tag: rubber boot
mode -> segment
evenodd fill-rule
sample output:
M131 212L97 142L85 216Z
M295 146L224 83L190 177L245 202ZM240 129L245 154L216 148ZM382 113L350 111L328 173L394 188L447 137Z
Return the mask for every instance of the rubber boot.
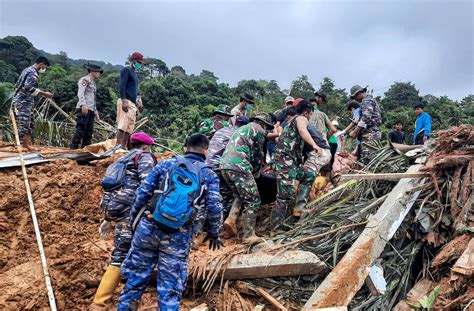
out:
M23 147L27 149L28 151L32 152L37 150L31 146L31 134L25 134L23 138Z
M307 204L309 195L311 191L311 186L300 184L298 188L298 191L296 197L296 201L295 206L293 209L292 215L296 217L300 217L303 213Z
M255 231L257 215L253 213L245 213L243 214L242 215L242 238L243 242L255 242L253 241L260 239L256 236Z
M93 302L97 306L106 307L112 298L115 290L118 285L119 285L121 277L120 272L120 267L115 266L113 265L109 265L106 270L103 276L95 295Z
M235 198L232 204L231 211L230 209L229 215L223 224L224 230L227 234L228 239L229 238L238 235L238 231L236 223L242 207L242 203L240 199L239 198Z

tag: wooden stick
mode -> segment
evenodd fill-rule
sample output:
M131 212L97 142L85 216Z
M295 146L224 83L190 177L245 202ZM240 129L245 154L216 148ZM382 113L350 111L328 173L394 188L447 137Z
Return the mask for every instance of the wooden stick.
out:
M382 174L342 174L341 177L342 180L354 179L375 180L397 180L405 178L421 178L428 177L431 175L428 173L386 173Z
M282 311L286 311L289 310L285 307L276 299L263 289L259 287L257 287L256 290L257 292L275 307L279 310Z
M34 227L37 243L38 247L46 285L50 308L53 311L57 311L56 305L55 298L52 286L45 254L42 242L40 229L37 218L33 200L27 174L26 168L20 144L19 136L16 122L14 114L12 110L9 111L10 118L12 122L15 139L17 148L19 155L22 171L24 181L29 205Z
M271 251L285 247L292 245L297 244L311 240L312 240L326 236L339 231L359 226L364 225L368 223L368 221L364 221L359 223L351 224L339 227L325 232L296 240L280 245L277 246L270 249Z

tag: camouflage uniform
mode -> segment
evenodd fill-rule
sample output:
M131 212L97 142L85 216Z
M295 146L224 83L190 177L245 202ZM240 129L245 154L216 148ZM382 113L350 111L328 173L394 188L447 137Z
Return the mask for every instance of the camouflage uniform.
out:
M32 135L34 126L33 109L35 96L39 94L40 90L38 88L38 70L33 66L24 69L21 74L16 84L14 96L13 100L17 111L18 119L18 128L20 140L21 142L25 134L29 134Z
M136 189L140 186L140 184L152 170L156 163L154 156L150 153L146 152L141 153L136 149L130 151L129 155L131 156L127 164L126 178L123 186L116 190L105 192L101 204L101 209L103 210L106 220L115 222L114 241L114 249L111 258L111 265L120 266L124 260L130 248L132 234L130 227L130 210L134 202Z
M198 132L204 134L210 139L212 138L216 131L228 126L229 126L229 122L226 119L230 118L223 115L216 114L218 115L216 115L205 119L200 123L199 127Z
M359 132L358 138L361 142L360 147L360 161L365 164L367 164L377 155L377 150L370 147L366 145L373 145L374 141L379 141L381 138L381 133L379 127L382 122L381 109L378 103L372 96L369 95L363 99L361 103L361 110L359 123L356 125L361 128L362 128L360 134Z
M167 233L159 229L157 225L146 217L141 218L134 234L131 248L121 269L122 275L127 281L119 299L118 310L129 310L139 304L142 294L150 282L153 269L156 265L158 270L157 279L158 302L160 310L179 310L180 301L186 285L188 260L192 232L192 228L200 227L205 220L200 215L207 215L207 228L209 235L217 237L221 231L222 223L222 206L219 199L219 179L211 169L207 167L202 169L201 177L205 190L201 200L195 206L192 218L194 223L185 225L178 233ZM136 192L136 198L131 213L132 223L138 212L151 198L155 189L158 189L166 174L176 161L175 157L157 164ZM185 156L194 161L204 162L204 158L194 153L189 153ZM201 212L205 205L206 212Z
M271 165L277 176L277 197L276 204L274 208L275 215L279 215L275 221L282 221L286 214L291 199L294 195L294 190L296 179L300 180L301 185L311 186L315 179L317 172L313 171L311 165L299 167L303 162L303 150L305 142L301 137L297 128L296 117L284 130L279 139ZM318 167L321 164L317 163Z
M223 213L224 219L228 216L232 203L233 199L233 195L232 191L223 177L219 168L220 160L226 148L228 142L233 134L239 127L237 126L233 126L229 127L225 127L217 131L216 131L214 135L210 141L206 162L214 171L219 177L220 183L220 193L222 198L223 208Z
M229 186L240 198L243 205L243 212L246 214L251 214L256 212L260 209L261 201L255 178L259 176L264 160L264 149L266 132L260 124L253 122L239 128L232 136L221 159L220 169L224 178Z

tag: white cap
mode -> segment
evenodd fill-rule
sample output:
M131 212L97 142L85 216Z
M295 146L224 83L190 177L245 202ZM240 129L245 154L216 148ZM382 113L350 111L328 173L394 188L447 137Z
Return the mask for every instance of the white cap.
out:
M289 102L294 102L294 98L291 96L287 96L284 101L285 104Z
M339 126L339 122L337 120L333 120L332 123L334 126Z

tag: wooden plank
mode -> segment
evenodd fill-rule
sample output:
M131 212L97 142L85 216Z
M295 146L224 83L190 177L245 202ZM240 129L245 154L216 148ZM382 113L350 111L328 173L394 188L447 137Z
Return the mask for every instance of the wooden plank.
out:
M276 299L263 289L258 287L257 286L256 291L278 310L282 311L286 311L289 310L285 307Z
M328 266L314 254L310 252L298 250L288 250L275 255L261 252L250 254L244 254L236 255L229 263L225 268L224 279L231 280L236 280L282 276L315 275L327 271ZM212 263L207 269L207 274L214 269Z
M370 219L365 229L337 265L319 286L304 306L303 310L312 310L320 308L347 306L363 284L369 272L370 268L382 252L387 243L393 236L407 214L413 205L420 192L418 191L410 195L411 190L425 183L424 179L406 178L399 181L377 212ZM422 165L413 165L407 171L407 173L417 173Z
M468 276L472 276L474 273L474 238L471 238L471 239L468 246L463 253L459 259L457 260L452 269L452 271Z
M428 295L435 286L435 283L427 279L423 279L418 281L403 300L402 300L394 307L393 311L412 311L415 307L419 307L419 301Z
M360 179L367 180L397 180L407 178L421 178L428 177L431 175L428 173L423 173L418 172L414 173L398 173L376 174L342 174L341 177L342 180L348 180L353 179L362 180Z

